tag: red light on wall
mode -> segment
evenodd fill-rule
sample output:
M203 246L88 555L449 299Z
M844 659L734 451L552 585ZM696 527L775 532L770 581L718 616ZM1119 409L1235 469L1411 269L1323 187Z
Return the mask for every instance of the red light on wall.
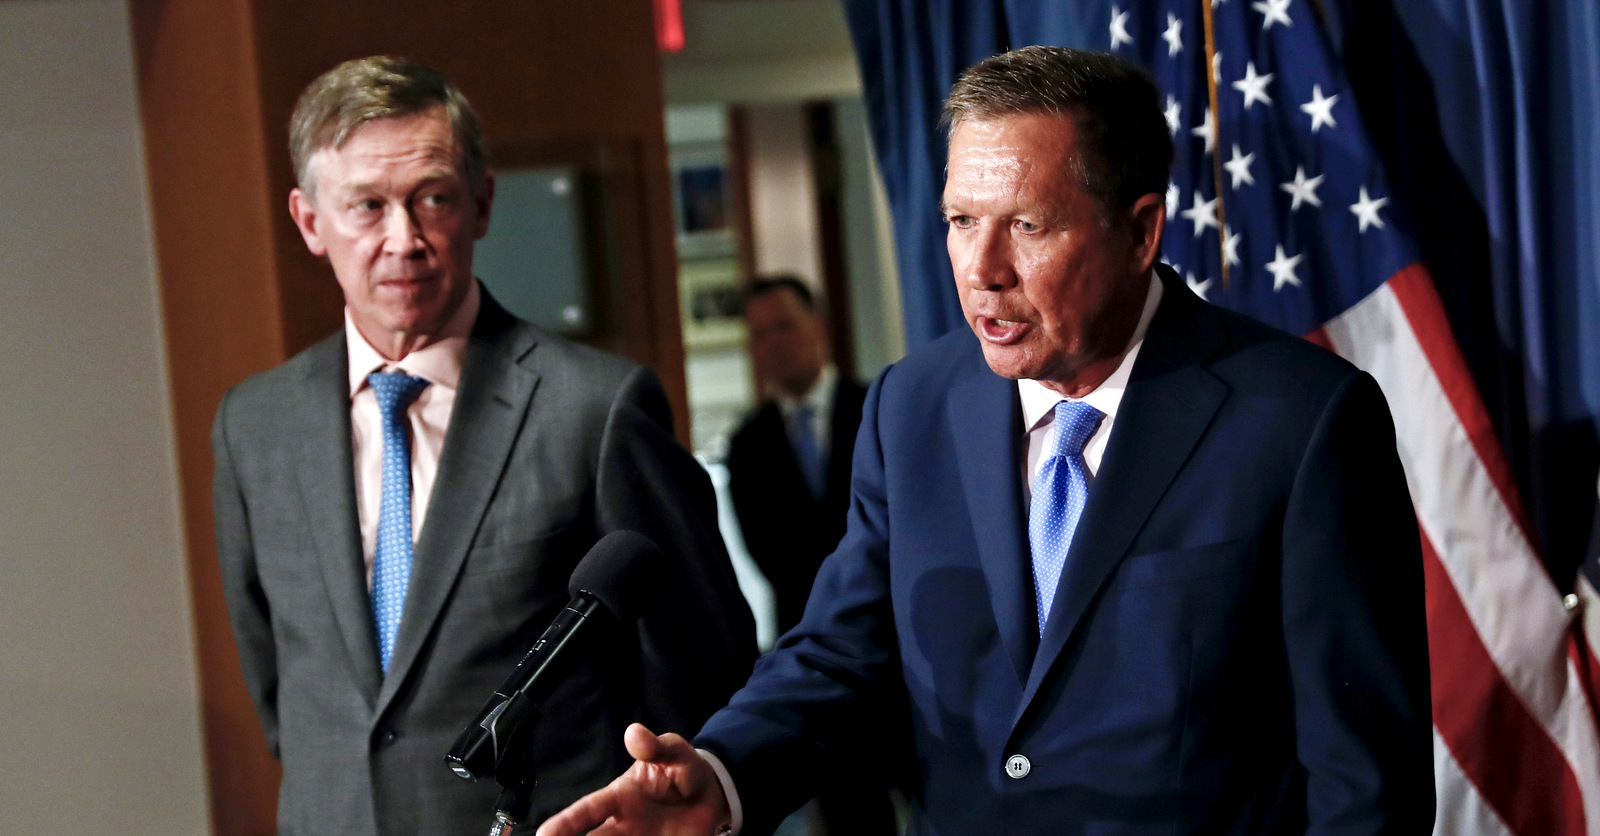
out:
M659 49L666 52L680 52L684 47L685 41L681 0L654 0L656 32Z

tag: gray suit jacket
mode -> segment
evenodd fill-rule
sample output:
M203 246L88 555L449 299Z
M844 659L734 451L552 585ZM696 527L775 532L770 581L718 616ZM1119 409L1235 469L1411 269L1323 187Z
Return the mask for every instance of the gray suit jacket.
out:
M532 747L541 780L534 796L534 822L611 779L630 763L619 741L628 721L690 735L745 680L754 657L753 624L715 527L715 498L703 471L672 437L670 408L653 373L626 361L557 339L509 315L486 295L464 361L463 373L426 519L416 542L410 586L388 676L380 675L354 500L346 347L343 331L228 392L214 426L216 532L222 578L247 684L271 747L283 765L279 833L459 834L487 827L498 788L491 780L468 784L448 771L443 754L567 599L567 577L591 545L608 531L631 528L656 541L669 561L659 599L636 626L609 630L548 701Z

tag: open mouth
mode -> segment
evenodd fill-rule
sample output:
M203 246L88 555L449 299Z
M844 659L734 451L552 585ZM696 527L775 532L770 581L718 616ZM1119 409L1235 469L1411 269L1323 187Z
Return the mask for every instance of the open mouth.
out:
M1021 338L1031 326L1030 323L986 317L977 317L979 335L986 341L992 344L1003 345L1015 342Z

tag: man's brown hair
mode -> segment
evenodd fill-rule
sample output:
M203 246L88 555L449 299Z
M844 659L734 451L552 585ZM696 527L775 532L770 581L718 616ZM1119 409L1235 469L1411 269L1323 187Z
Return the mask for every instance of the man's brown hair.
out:
M314 193L310 169L311 156L323 148L340 148L358 128L374 120L409 116L442 106L460 152L464 175L474 187L481 182L488 165L478 117L462 93L437 70L405 59L387 56L373 56L344 62L315 79L300 96L290 121L289 136L291 157L298 186L309 195Z
M1137 64L1109 53L1057 47L1031 46L990 57L967 70L955 83L945 105L943 119L952 134L963 122L992 120L1020 114L1047 113L1073 117L1078 130L1078 157L1073 164L1075 174L1087 193L1109 210L1126 209L1145 194L1165 194L1174 150L1156 82Z

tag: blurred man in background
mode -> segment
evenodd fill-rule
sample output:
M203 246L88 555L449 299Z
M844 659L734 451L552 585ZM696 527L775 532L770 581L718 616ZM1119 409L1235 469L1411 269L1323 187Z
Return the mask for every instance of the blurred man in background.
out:
M746 290L744 308L751 359L767 398L732 437L727 458L733 499L748 550L774 588L780 634L798 623L821 560L833 550L844 531L849 496L850 462L866 389L834 366L829 359L826 331L809 288L795 276L757 277Z
M745 292L744 309L750 353L758 379L769 396L732 437L727 459L732 497L747 550L773 587L780 636L800 621L820 565L844 533L850 493L851 459L866 389L831 363L826 331L809 288L796 276L778 275L755 278ZM819 793L815 826L828 836L892 834L895 817L885 782L854 779L836 783Z

